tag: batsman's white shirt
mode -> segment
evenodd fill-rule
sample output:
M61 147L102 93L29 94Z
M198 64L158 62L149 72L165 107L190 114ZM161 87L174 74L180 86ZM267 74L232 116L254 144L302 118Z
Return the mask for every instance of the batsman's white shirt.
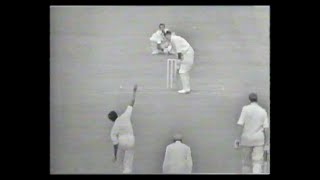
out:
M134 146L134 137L132 125L131 120L132 108L133 110L132 106L128 106L126 110L121 116L117 118L111 131L111 139L114 145L115 144L119 144L121 147L126 149Z
M175 35L172 35L171 38L171 43L173 43L177 53L179 53L186 54L191 47L192 50L192 48L188 42L183 38L179 36Z
M192 168L193 164L192 160L191 151L190 147L184 144L180 141L176 141L176 142L171 144L167 146L164 160L163 165L163 173L176 173L180 174L185 173L192 173Z
M257 103L254 102L244 107L243 106L242 111L240 117L237 124L243 126L243 131L241 136L240 145L245 146L260 146L264 145L265 141L264 133L263 132L264 128L269 128L269 122L268 118L267 113L264 109L257 104Z
M179 73L183 73L187 72L191 69L194 62L194 51L190 44L183 38L179 36L175 35L172 35L171 38L171 43L176 53L182 53L183 55L183 60L180 67Z

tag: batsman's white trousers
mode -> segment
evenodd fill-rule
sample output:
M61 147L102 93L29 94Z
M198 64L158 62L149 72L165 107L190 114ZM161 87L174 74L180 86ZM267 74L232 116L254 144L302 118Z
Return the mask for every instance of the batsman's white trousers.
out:
M255 174L263 173L262 171L263 161L264 147L262 146L248 147L242 146L242 173L251 173L251 171L252 169L252 173Z
M191 70L194 60L194 51L192 47L190 47L187 52L183 54L183 60L181 62L179 73L185 73Z
M135 143L135 139L133 135L121 135L119 138L119 149L124 152L123 161L123 173L131 173L132 171L134 155L134 148L133 150Z

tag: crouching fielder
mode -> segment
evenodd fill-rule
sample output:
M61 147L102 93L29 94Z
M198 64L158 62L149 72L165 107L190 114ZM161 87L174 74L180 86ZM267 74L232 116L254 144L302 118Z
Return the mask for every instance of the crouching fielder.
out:
M178 56L178 57L181 61L179 72L182 84L182 90L179 90L178 93L188 93L191 91L190 84L190 79L189 72L192 68L194 61L194 51L193 49L187 41L183 38L179 36L174 35L169 31L165 32L165 36L171 44L173 49L174 49Z
M190 147L182 143L182 137L179 133L174 136L174 143L168 145L166 149L165 156L163 164L163 173L170 174L185 174L192 173L192 168L193 164L192 160L191 151Z
M164 53L165 51L165 49L168 53L168 50L166 50L167 47L163 44L165 40L164 33L169 30L165 28L165 24L160 23L159 28L155 33L154 32L150 38L151 46L152 50L152 54L155 55L155 54Z
M124 151L123 166L123 173L131 173L133 164L134 152L135 139L131 122L131 116L136 94L137 89L137 85L134 86L133 94L133 98L130 105L128 106L126 110L122 115L118 117L117 113L115 111L111 111L108 115L109 119L114 122L114 124L111 131L111 139L113 143L114 147L114 157L113 161L115 162L117 159L118 145L120 150Z

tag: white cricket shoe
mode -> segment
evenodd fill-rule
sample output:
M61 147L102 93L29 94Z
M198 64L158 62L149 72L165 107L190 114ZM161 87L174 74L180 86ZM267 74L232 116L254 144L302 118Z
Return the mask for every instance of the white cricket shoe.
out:
M190 88L189 90L181 89L183 90L179 90L178 93L183 94L187 94L191 92Z

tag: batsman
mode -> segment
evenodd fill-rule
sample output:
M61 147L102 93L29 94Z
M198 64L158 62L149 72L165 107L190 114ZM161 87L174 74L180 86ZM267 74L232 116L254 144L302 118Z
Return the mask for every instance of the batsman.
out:
M172 47L178 56L178 59L181 60L179 64L180 64L179 72L181 80L182 85L182 89L178 91L178 93L185 94L189 93L191 92L190 81L190 77L189 72L192 68L194 61L194 50L186 40L180 36L174 35L169 31L168 30L165 34L166 39L171 43Z

